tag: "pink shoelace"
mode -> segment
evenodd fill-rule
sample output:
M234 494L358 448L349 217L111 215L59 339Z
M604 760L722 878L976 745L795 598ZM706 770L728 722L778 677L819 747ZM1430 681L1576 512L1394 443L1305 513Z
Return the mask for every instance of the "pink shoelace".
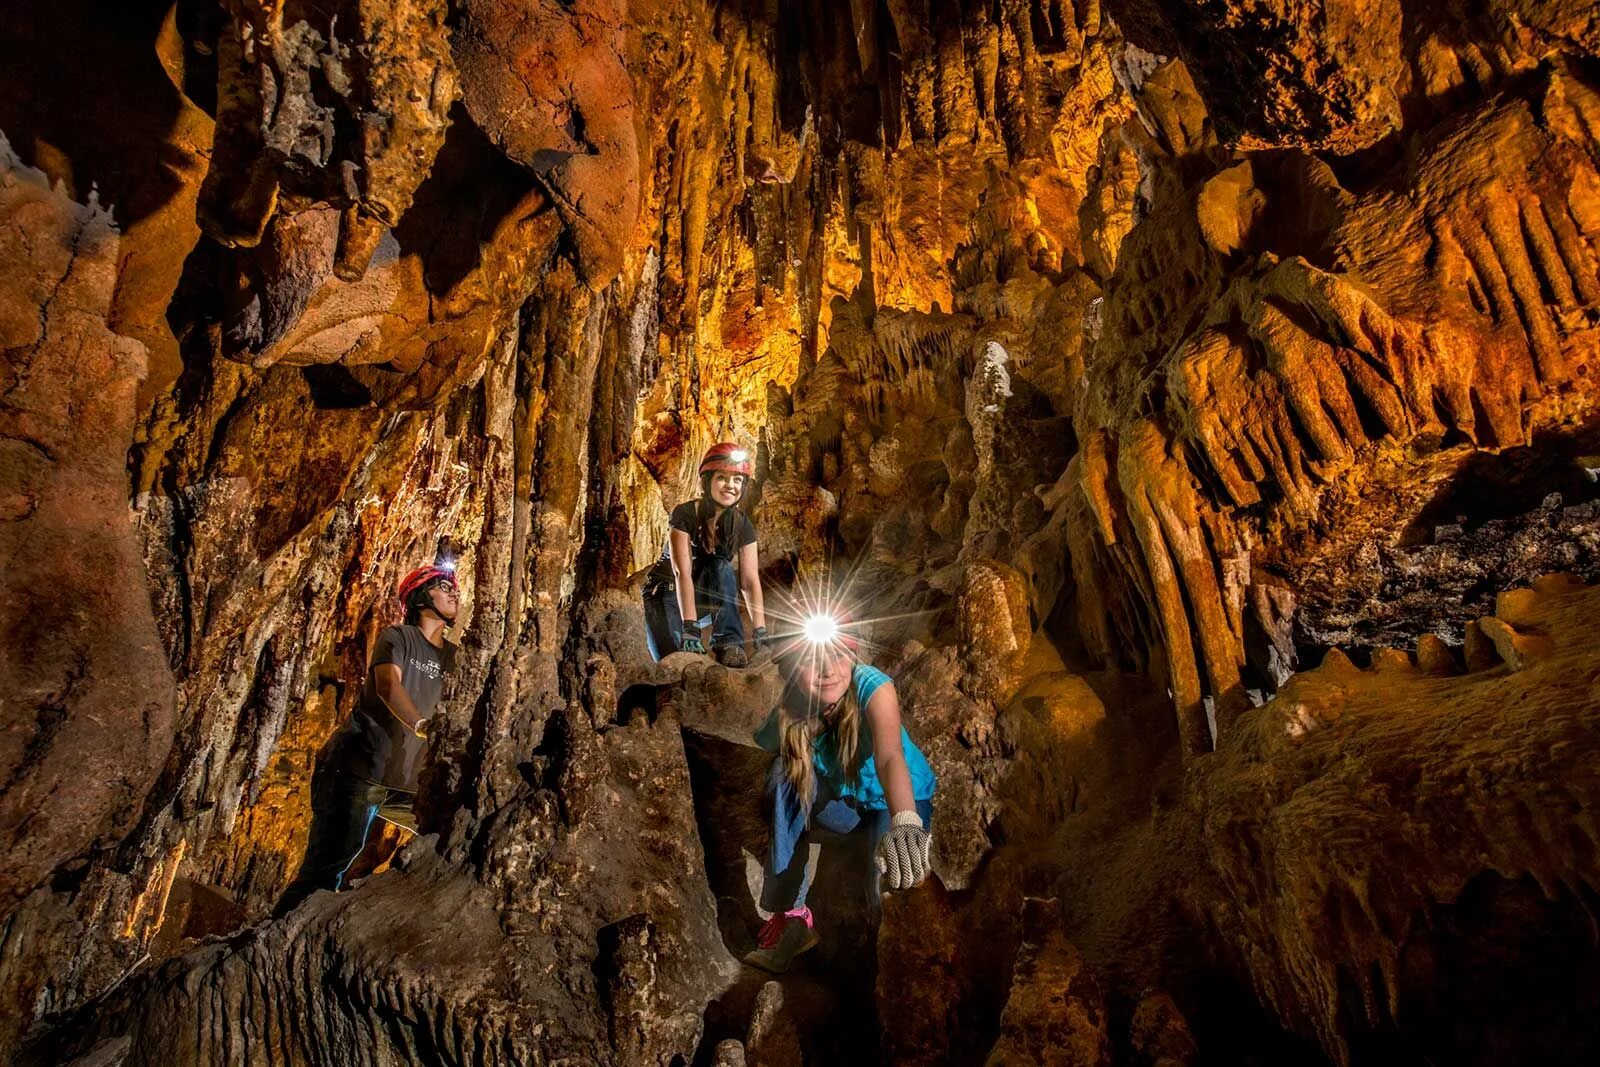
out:
M779 914L775 913L761 927L757 936L757 946L762 949L771 949L776 947L789 920L794 919L803 920L808 928L813 928L813 917L808 907L802 907Z

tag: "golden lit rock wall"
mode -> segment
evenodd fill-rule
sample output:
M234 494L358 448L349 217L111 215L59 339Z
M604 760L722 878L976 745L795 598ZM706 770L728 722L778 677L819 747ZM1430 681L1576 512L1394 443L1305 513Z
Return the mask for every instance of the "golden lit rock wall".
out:
M235 2L27 12L7 23L0 127L51 180L50 219L85 219L92 185L120 225L77 312L99 358L147 347L151 373L130 407L131 367L81 397L118 429L82 452L118 552L141 542L155 619L140 621L140 698L157 710L127 732L126 796L83 795L68 836L46 840L22 824L24 850L0 973L9 1046L29 1020L119 989L70 1040L130 1039L150 1062L205 1061L242 1032L287 1058L355 1041L402 1059L469 1032L498 1055L645 1063L692 1053L731 974L672 711L759 702L721 675L644 664L630 578L659 551L666 509L694 492L693 463L712 440L759 442L758 530L777 571L847 558L875 615L872 655L895 671L910 724L942 775L935 862L943 885L895 903L878 944L884 1041L921 1063L952 1054L940 1021L977 1016L1001 1034L1000 1060L1040 1046L1039 975L1073 975L1067 1025L1093 1051L1108 1035L1094 975L1140 1011L1133 1045L1189 1047L1157 983L1189 1005L1213 949L1279 1020L1340 1057L1427 977L1341 992L1341 964L1398 971L1406 906L1445 908L1462 946L1496 935L1506 912L1465 916L1478 848L1506 880L1587 881L1586 859L1534 834L1553 866L1507 845L1525 816L1483 799L1495 753L1416 740L1462 787L1456 808L1437 809L1394 768L1380 824L1332 859L1272 849L1363 810L1363 786L1298 758L1405 740L1367 714L1317 733L1341 697L1316 692L1338 658L1251 711L1343 617L1393 612L1366 642L1381 678L1403 636L1429 665L1493 590L1556 563L1595 573L1593 522L1576 506L1512 513L1447 547L1454 495L1490 461L1531 444L1566 462L1587 456L1597 288L1596 43L1583 5L1496 5L1471 15L1362 5L1099 3L563 3ZM422 811L428 838L368 890L122 981L143 955L263 914L304 842L306 780L317 749L351 704L397 575L432 554L442 533L456 539L469 609ZM1574 747L1527 779L1570 777L1571 796L1526 801L1535 824L1593 792L1574 764L1593 742L1582 697L1552 728ZM92 727L95 704L38 700L5 724L22 754ZM1546 637L1539 619L1467 626L1465 658L1536 664ZM1394 849L1386 832L1470 812L1484 816L1471 841ZM1406 892L1333 922L1317 911L1343 873ZM193 882L235 895L218 927L194 903L157 939L167 902ZM1238 760L1320 792L1317 812L1280 811ZM797 1030L767 994L745 1034L753 1051ZM408 957L420 910L458 917L457 938ZM62 589L139 602L83 568ZM1427 698L1477 700L1485 680L1468 676ZM1408 567L1416 596L1395 610L1386 583ZM348 1002L313 995L333 975L350 976ZM1455 989L1414 1026L1474 1001ZM110 608L85 623L98 641L123 615ZM56 306L25 293L22 327ZM1231 1027L1200 1018L1202 1042Z

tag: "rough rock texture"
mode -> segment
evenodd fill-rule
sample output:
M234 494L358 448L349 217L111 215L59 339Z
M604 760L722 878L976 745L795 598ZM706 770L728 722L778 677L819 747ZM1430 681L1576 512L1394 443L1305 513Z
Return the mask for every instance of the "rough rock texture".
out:
M1466 975L1461 945L1447 945L1463 908L1486 926L1520 921L1519 910L1537 908L1552 928L1564 926L1590 905L1597 876L1589 800L1600 785L1591 756L1600 718L1590 679L1592 621L1600 607L1593 589L1555 576L1503 597L1499 615L1488 617L1503 663L1454 679L1417 672L1404 656L1362 672L1338 657L1294 679L1271 704L1241 718L1239 735L1200 770L1192 802L1205 811L1207 857L1228 890L1219 897L1191 902L1239 952L1264 999L1352 1059L1429 1048L1460 1062L1494 1062L1539 1048L1559 1056L1544 1034L1512 1030L1501 1011L1437 1014L1444 1001L1479 1006L1493 999L1542 1019L1579 1018L1600 992L1592 953L1530 960L1539 943L1506 939L1494 950L1500 973ZM1596 1048L1594 1033L1568 1031L1573 1056Z
M505 155L540 178L576 239L579 266L594 285L604 284L620 269L639 211L639 156L629 79L622 55L624 23L618 6L605 0L573 4L545 0L530 7L498 0L468 0L453 33L468 112Z
M604 733L557 712L518 799L479 826L476 836L422 839L405 850L398 869L356 895L320 895L286 920L228 939L131 980L116 995L136 1048L129 1063L215 1062L242 1041L256 1057L314 1062L341 1048L361 1062L413 1061L443 1057L486 1063L575 1060L627 1064L658 1063L693 1053L701 1033L703 1004L737 966L717 939L714 908L705 887L677 721L636 715ZM338 998L297 979L305 971L339 977ZM382 1018L376 1042L358 1035L361 1028ZM86 1048L100 1036L91 1028L71 1039ZM210 976L196 986L196 967Z
M1132 357L1095 362L1076 418L1097 425L1068 475L1096 524L1074 541L1074 561L1126 544L1133 559L1110 567L1121 587L1085 602L1084 628L1105 656L1140 630L1100 607L1129 603L1163 634L1170 681L1191 751L1207 746L1202 700L1212 698L1221 729L1245 703L1245 690L1265 684L1255 664L1287 649L1282 595L1345 590L1361 579L1363 554L1394 545L1398 529L1422 513L1433 487L1469 473L1474 447L1527 445L1536 434L1582 426L1590 416L1592 391L1581 388L1594 335L1587 310L1595 272L1594 191L1593 92L1569 70L1558 67L1424 137L1404 169L1417 175L1417 195L1400 201L1383 181L1365 196L1345 192L1325 166L1308 158L1251 180L1265 200L1256 247L1229 254L1208 244L1203 221L1175 201L1163 223L1133 230L1123 253L1133 278L1156 278L1166 263L1185 263L1185 286L1153 293L1129 284L1108 287L1099 348ZM1085 567L1079 577L1105 584ZM1275 200L1288 212L1273 220Z
M1597 580L1600 119L1593 6L1566 0L1458 5L1143 0L550 2L65 0L0 21L0 127L12 144L0 193L0 391L7 640L1 816L13 851L0 900L0 1050L48 1062L454 1061L983 1063L1089 1048L1086 1063L1581 1062L1593 1057L1594 759L1592 593L1543 576ZM814 900L825 942L778 982L733 966L760 922L750 885L765 759L748 741L779 685L769 662L738 673L686 657L648 662L635 598L705 445L733 437L756 447L758 476L748 496L772 593L798 580L843 590L940 779L931 883L886 901L880 926L852 896L864 855L830 854ZM305 842L310 768L354 700L396 576L443 550L457 555L466 608L420 807L424 833L348 894L263 922ZM1083 997L1051 1002L1067 973Z
M986 1067L1033 1064L1043 1067L1096 1067L1113 1062L1102 995L1080 954L1061 933L1059 908L1054 901L1028 899L1023 918L1023 943L1019 949L1010 995L1001 1018L1001 1035L985 1063Z
M1152 1067L1185 1067L1195 1061L1198 1051L1186 1020L1170 995L1160 990L1150 990L1141 998L1133 1014L1130 1038L1133 1063Z
M298 201L329 202L341 208L335 257L339 276L352 281L360 278L385 229L400 222L443 143L457 86L446 26L448 4L431 0L349 0L329 5L279 0L235 0L224 5L230 18L215 40L218 75L214 155L199 197L200 220L208 236L227 246L258 245L276 212Z
M117 274L118 234L111 216L95 202L77 205L39 171L25 166L0 136L0 257L10 264L0 287L0 547L7 592L0 685L4 703L4 740L0 752L0 829L8 857L0 887L7 911L63 868L82 870L85 853L110 846L133 828L141 799L153 784L175 736L174 687L142 574L140 546L128 506L124 464L135 418L135 394L145 366L143 346L106 325Z

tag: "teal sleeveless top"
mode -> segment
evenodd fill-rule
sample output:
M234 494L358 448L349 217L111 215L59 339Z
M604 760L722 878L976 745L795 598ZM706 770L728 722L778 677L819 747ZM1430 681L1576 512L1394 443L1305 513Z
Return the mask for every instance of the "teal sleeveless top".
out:
M813 740L813 762L820 779L831 787L834 795L853 800L861 810L887 810L887 801L877 774L874 758L869 754L862 765L858 781L852 785L845 783L845 775L835 752L833 735L829 730ZM902 724L901 744L911 783L913 799L918 802L932 800L937 786L937 778L923 753L912 740ZM859 705L864 710L873 694L884 684L891 680L887 674L873 666L858 663L853 666L852 679ZM765 750L776 752L779 747L779 709L775 708L754 736L756 743ZM870 731L863 729L862 743L870 745Z

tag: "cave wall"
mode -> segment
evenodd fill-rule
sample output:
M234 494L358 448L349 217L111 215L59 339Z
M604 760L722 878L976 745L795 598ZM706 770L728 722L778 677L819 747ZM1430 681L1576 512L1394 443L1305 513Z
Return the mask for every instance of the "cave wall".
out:
M942 777L936 888L889 912L878 943L880 1024L898 1062L1020 1061L1054 1022L1036 1000L1040 973L1070 979L1085 1063L1110 1056L1109 1026L1184 1045L1154 1021L1187 1009L1204 1049L1230 1018L1194 990L1219 973L1256 1001L1251 1026L1299 1033L1335 1060L1400 1039L1427 1053L1468 991L1414 1008L1403 961L1419 908L1464 924L1446 954L1498 927L1456 902L1530 876L1592 893L1593 851L1537 837L1552 866L1493 849L1538 816L1488 804L1478 835L1395 849L1385 830L1308 861L1270 846L1368 809L1378 827L1458 819L1411 785L1372 796L1273 733L1287 714L1318 752L1379 744L1379 715L1344 715L1340 733L1311 730L1345 699L1317 691L1346 650L1379 669L1452 660L1510 676L1522 653L1491 622L1495 593L1554 569L1596 578L1591 364L1600 291L1600 105L1583 5L1363 5L1099 3L560 3L230 0L16 11L2 37L0 238L26 268L6 279L7 590L27 620L12 636L5 820L18 862L7 870L0 1045L64 1033L154 1061L208 1062L222 1046L309 1063L560 1058L642 1063L696 1054L709 1004L737 983L708 883L675 719L760 701L709 676L646 663L631 591L707 443L733 437L759 444L754 514L774 580L851 560L849 582L875 619L868 647L898 678L908 718ZM444 537L461 556L462 646L422 803L425 836L368 888L161 965L160 959L265 915L303 848L314 755L351 705L394 581ZM1560 727L1573 755L1526 773L1567 791L1522 801L1532 813L1588 803L1593 712L1584 689ZM460 918L459 943L410 954L396 912L416 902ZM1327 820L1300 821L1239 762L1329 792ZM1409 888L1364 910L1373 930L1325 915L1356 868L1362 883ZM1497 754L1428 748L1471 801ZM743 1043L775 1057L786 1009L765 991ZM1426 695L1439 708L1483 694L1459 678ZM304 975L339 975L341 998L322 1001ZM940 1043L938 1021L960 1020L969 1045ZM909 930L946 939L907 956Z

